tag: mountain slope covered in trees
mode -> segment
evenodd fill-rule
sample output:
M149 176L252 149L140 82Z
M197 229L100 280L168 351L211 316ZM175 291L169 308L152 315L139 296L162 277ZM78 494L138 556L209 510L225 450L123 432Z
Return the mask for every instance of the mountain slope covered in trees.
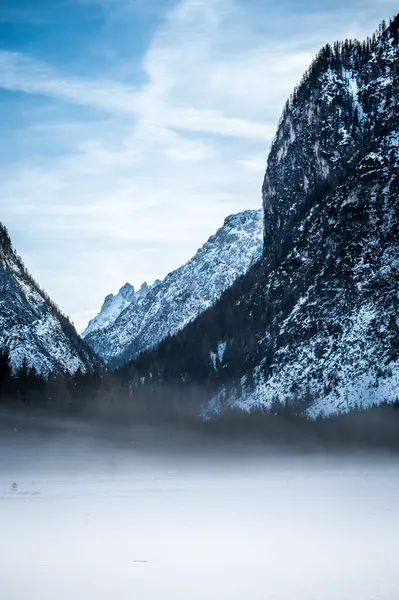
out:
M222 410L227 405L245 409L264 408L272 411L291 410L313 416L344 412L356 407L397 401L399 393L399 324L398 298L399 264L399 83L398 16L387 26L383 22L378 32L364 42L347 40L322 49L285 106L269 156L262 190L265 225L263 259L224 293L218 302L183 330L123 369L119 375L129 383L132 394L157 407L171 407L208 413Z
M12 370L16 370L23 366L25 370L32 367L38 372L47 375L51 372L73 373L79 370L83 372L94 368L98 363L98 359L85 342L80 339L74 327L44 292L39 287L25 267L21 259L14 250L6 228L0 222L0 349L7 352Z
M175 334L196 317L217 301L223 291L227 288L241 275L247 272L251 265L261 257L262 248L263 214L260 209L246 211L228 217L221 228L210 238L186 264L172 272L161 282L156 281L154 285L134 294L125 285L116 297L107 297L101 313L90 323L83 336L86 341L106 362L114 365L124 363L146 350L155 346L169 335ZM126 302L124 308L118 312L122 302ZM110 319L110 311L115 317Z

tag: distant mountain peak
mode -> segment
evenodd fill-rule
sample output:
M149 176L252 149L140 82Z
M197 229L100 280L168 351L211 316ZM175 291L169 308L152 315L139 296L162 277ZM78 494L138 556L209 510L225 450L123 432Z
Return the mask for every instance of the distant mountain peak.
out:
M136 292L133 285L127 282L120 288L119 292L115 295L111 293L106 296L100 312L95 318L90 321L87 328L82 334L83 338L96 331L104 329L111 326L125 309L128 306L132 303L135 303L146 296L151 289L160 283L160 280L156 280L152 286L149 286L147 282L142 283L138 291Z
M137 293L137 297L145 297L147 294L150 288L146 281L144 282L139 289Z
M151 287L145 282L128 302L122 303L114 297L111 306L118 306L114 311L109 307L92 321L82 335L86 340L106 362L123 363L145 350L154 346L167 336L175 333L214 303L220 297L221 293L261 257L263 224L262 211L258 209L241 212L226 218L223 225L197 252L188 262L178 269L168 274L164 281L156 280ZM112 318L108 315L112 312Z
M134 294L135 291L133 285L127 282L121 287L118 293L124 297L130 296L130 295Z

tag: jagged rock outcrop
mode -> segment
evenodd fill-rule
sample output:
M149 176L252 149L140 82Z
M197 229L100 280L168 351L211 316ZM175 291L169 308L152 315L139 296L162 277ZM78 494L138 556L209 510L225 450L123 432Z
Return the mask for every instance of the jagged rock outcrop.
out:
M323 48L285 106L269 156L262 190L265 222L263 259L225 292L217 303L177 335L124 369L123 374L131 383L133 392L157 403L170 401L181 406L190 395L206 411L221 410L226 405L235 405L245 410L262 407L277 412L284 407L313 416L344 412L353 408L397 400L399 396L399 107L399 81L398 16L387 27L383 23L376 35L364 42L348 41ZM172 401L165 390L174 388Z
M82 371L92 370L98 364L98 360L92 351L80 338L70 322L40 288L26 269L20 257L15 253L9 236L4 226L0 222L0 348L8 349L13 369L18 369L26 358L27 365L46 375L51 372L73 373L80 369Z
M137 302L145 297L151 289L159 284L161 280L156 280L150 287L145 281L141 286L139 290L135 292L134 288L129 282L122 286L117 295L109 294L105 299L100 312L96 317L91 320L82 335L83 339L91 334L90 339L94 338L93 333L98 330L108 328L113 325L121 313L130 305Z
M107 362L116 365L125 363L144 351L155 346L168 336L176 333L210 306L215 303L223 291L227 288L241 275L247 272L251 265L260 258L262 249L263 215L261 210L250 210L228 217L222 226L186 264L171 273L163 280L134 294L133 288L123 288L116 297L108 296L101 312L89 325L83 335L88 344ZM124 310L119 310L125 301Z

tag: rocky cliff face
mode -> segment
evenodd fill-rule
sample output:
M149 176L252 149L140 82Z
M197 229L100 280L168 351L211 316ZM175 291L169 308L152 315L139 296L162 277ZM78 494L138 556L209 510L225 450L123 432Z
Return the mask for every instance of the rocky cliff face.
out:
M248 270L253 263L260 258L262 250L263 216L261 210L249 210L227 218L224 224L185 265L172 272L161 282L157 282L150 288L125 296L127 303L115 319L104 319L104 315L109 315L109 307L114 307L115 301L121 306L119 297L124 287L115 298L108 297L99 316L90 323L83 336L87 342L105 361L114 365L125 363L144 351L155 346L166 337L176 333L210 306L215 303L223 291ZM93 325L101 320L102 326L93 329Z
M379 34L363 43L347 40L322 49L285 106L269 156L262 190L263 206L265 214L265 252L273 239L279 240L282 233L288 229L308 197L324 184L334 184L345 175L349 164L354 164L374 137L379 134L397 109L397 100L394 93L397 57L397 44L382 25Z
M86 371L96 366L97 360L92 351L79 337L72 325L39 287L27 271L20 257L15 253L6 229L0 223L0 348L8 348L12 364L15 369L21 366L24 359L39 372L47 374L51 371L74 373L79 369Z
M346 411L358 406L397 400L399 393L399 314L398 310L399 242L399 85L398 17L387 27L383 23L377 34L363 43L348 41L323 48L285 106L269 157L262 190L265 222L263 259L221 296L217 303L175 337L124 370L137 392L155 389L159 397L164 387L178 381L182 403L191 386L201 390L202 411L221 410L226 404L238 406L247 411L259 406L276 412L284 405L312 416Z

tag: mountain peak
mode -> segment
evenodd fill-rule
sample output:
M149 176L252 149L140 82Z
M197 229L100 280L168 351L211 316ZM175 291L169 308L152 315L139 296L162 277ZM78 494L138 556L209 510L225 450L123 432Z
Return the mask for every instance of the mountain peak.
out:
M100 314L96 319L105 325L95 328L89 326L83 335L89 344L108 362L123 362L154 346L167 336L175 333L216 301L224 290L249 268L260 257L262 244L262 210L245 211L228 217L221 228L211 237L185 265L167 275L163 281L157 280L150 287L145 281L136 294L133 301L122 309L116 318L105 323L104 317Z
M127 282L121 287L118 293L119 294L123 297L126 297L131 295L134 294L134 288L131 284Z
M249 209L228 215L224 220L224 225L229 224L227 223L243 222L247 220L252 220L258 218L260 209L256 208L257 209Z
M148 292L150 288L147 282L143 282L137 293L137 295L141 297L145 296Z
M134 286L127 282L120 289L116 295L112 294L107 295L105 299L100 312L95 318L90 321L86 330L82 333L82 337L85 337L97 330L102 330L108 328L118 319L120 315L130 304L135 303L145 298L151 289L159 285L160 280L156 280L152 286L149 286L147 282L143 282L137 292L135 292Z

